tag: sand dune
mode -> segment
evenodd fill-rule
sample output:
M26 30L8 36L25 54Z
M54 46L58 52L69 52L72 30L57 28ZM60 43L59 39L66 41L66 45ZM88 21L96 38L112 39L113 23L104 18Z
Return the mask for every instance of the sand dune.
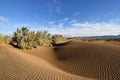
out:
M40 48L29 50L19 50L12 48L4 46L0 46L0 80L89 80L93 79L98 80L120 80L120 45L104 43L94 42L85 42L77 40L74 40L69 43L63 46L58 46L54 48L38 47ZM30 54L25 54L28 53Z
M85 80L88 78L83 78L79 76L73 75L69 73L62 71L59 69L50 64L44 60L40 58L27 54L24 53L11 48L6 47L2 46L0 46L0 80Z
M47 61L51 64L64 71L70 73L74 75L76 75L89 78L100 80L120 80L120 45L113 44L109 44L105 42L101 43L97 42L89 43L91 42L85 42L77 40L76 40L71 41L71 42L64 46L59 46L53 49L49 48L44 48L34 49L30 51L24 51L26 52L39 57L42 58ZM44 50L44 53L40 53L43 52Z

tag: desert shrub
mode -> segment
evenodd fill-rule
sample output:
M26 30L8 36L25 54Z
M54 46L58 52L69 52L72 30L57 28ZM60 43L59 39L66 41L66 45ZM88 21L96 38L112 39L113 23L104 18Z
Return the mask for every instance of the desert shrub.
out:
M51 42L52 42L50 33L47 32L49 31L45 31L41 32L39 30L36 34L36 36L35 40L37 44L37 45L44 46L52 46Z
M54 45L52 43L56 44L63 43L67 42L67 38L66 40L62 35L53 35L52 38L50 33L47 32L49 31L40 31L34 32L36 31L31 31L26 27L22 27L21 29L17 29L15 33L14 31L14 35L12 39L11 44L16 47L23 49L32 49L33 47L36 48L38 46L49 46L50 47Z
M14 35L12 43L13 45L18 47L22 49L32 49L33 47L37 47L37 44L35 40L36 36L36 33L34 31L30 31L27 27L22 27L21 29L17 29L16 33L15 31L14 34Z
M21 29L17 29L15 33L14 31L14 35L11 43L13 43L11 44L19 48L24 49L32 49L33 47L36 48L38 46L52 46L51 42L52 42L50 33L46 32L48 31L39 32L41 31L35 32L36 31L31 31L26 27L22 27Z
M110 39L106 39L106 41L115 41L120 42L120 38L108 38Z
M5 35L4 36L0 34L0 42L3 42L9 44L11 40L11 38L9 36Z
M43 39L42 44L44 46L51 46L52 45L51 42L52 42L50 33L47 32L49 31L43 31L42 34L42 41Z
M18 47L22 49L23 49L27 48L28 42L29 44L28 40L29 34L28 36L29 32L29 29L25 28L27 27L22 27L21 29L17 29L15 33L14 31L13 41L12 42L13 45Z
M5 43L9 44L11 40L11 37L6 35L5 35L3 39Z
M2 42L3 41L3 37L0 33L0 42Z
M52 38L52 43L55 44L63 43L67 42L67 39L62 36L64 35L53 35Z

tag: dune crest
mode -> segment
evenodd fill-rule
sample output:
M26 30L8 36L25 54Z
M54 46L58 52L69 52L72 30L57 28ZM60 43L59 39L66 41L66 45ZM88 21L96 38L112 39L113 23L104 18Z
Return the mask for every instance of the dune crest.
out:
M87 42L76 40L74 40L69 43L63 46L59 46L54 48L55 49L48 48L44 48L34 49L30 51L24 51L31 54L39 57L42 58L63 71L70 73L74 75L90 78L100 80L119 80L120 78L120 45L105 43L107 42ZM40 53L43 52L45 53Z
M35 56L34 56L27 54L24 53L11 48L6 47L2 46L0 46L0 79L3 80L85 80L88 78L83 78L79 76L73 75L69 73L64 72L53 66L44 60Z
M120 45L113 44L109 44L104 42L103 43L95 42L87 42L76 40L74 40L68 43L63 46L57 46L53 48L44 47L40 47L36 49L28 50L21 50L15 49L11 47L7 46L0 46L0 79L9 80L17 79L18 80L22 79L23 80L93 80L91 79L100 80L119 80L120 78Z

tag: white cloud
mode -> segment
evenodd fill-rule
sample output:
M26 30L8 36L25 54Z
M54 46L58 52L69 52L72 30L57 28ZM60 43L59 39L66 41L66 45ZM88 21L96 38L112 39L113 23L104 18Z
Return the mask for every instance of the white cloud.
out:
M48 11L49 11L51 16L55 13L61 13L62 9L61 2L61 0L51 0L49 4L48 5Z
M58 24L59 25L54 25L54 27L48 27L50 28L42 27L45 28L51 33L54 34L61 34L67 36L75 37L76 36L96 36L111 35L116 35L120 34L120 25L112 23L91 23L93 24L89 23L85 22L86 23L75 23L70 25L72 26L68 25L71 27L64 27L66 26L62 23Z
M90 27L95 25L95 26L99 24L100 23L90 24L87 22L83 22L85 23L74 23L70 25L72 26L79 27L83 28L81 27Z
M72 15L75 16L76 16L80 13L78 12L76 12Z
M55 12L57 13L61 13L61 6L57 5L55 8Z
M50 32L52 34L61 34L65 36L75 37L82 36L95 36L110 35L119 35L120 33L120 24L110 23L105 22L97 23L91 23L87 22L81 23L75 23L67 24L66 26L66 24L62 22L57 24L52 24L48 26L43 25L38 23L39 24L18 24L14 25L16 24L12 25L15 26L14 29L17 28L15 29L19 28L24 25L25 26L27 26L31 29L29 30L41 31L46 30Z
M75 37L82 36L96 36L111 35L116 35L120 34L120 26L119 24L109 23L92 23L87 22L83 23L74 23L70 25L65 25L64 23L54 24L48 27L48 26L40 25L38 24L33 26L37 26L35 27L31 27L31 30L41 31L42 30L47 30L52 34L61 34L65 36ZM30 26L32 26L31 24Z
M50 22L47 23L50 24L51 24L51 25L55 23L54 21L50 21Z
M66 17L62 20L64 21L68 21L68 18Z
M109 35L116 35L120 34L120 25L119 24L109 23L91 23L93 24L89 23L85 22L87 23L75 23L70 25L76 28L73 29L78 29L79 31L79 35L84 36L96 36Z
M74 23L78 21L76 20L71 20L70 23Z
M64 28L64 23L59 23L61 24L55 25L59 28Z
M8 21L7 20L7 18L2 16L0 16L0 22Z

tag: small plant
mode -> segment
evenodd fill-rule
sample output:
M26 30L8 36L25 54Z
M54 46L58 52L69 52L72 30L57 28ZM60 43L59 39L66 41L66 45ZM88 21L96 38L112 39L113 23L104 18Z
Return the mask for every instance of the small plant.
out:
M10 37L5 35L6 36L2 36L0 33L0 42L3 42L9 44L11 40L11 38Z
M55 35L53 36L52 37L52 43L55 44L63 43L67 42L67 38L66 40L62 35Z
M3 42L3 37L4 36L0 35L0 43Z
M115 41L120 42L120 38L109 38L111 39L106 39L106 41Z

